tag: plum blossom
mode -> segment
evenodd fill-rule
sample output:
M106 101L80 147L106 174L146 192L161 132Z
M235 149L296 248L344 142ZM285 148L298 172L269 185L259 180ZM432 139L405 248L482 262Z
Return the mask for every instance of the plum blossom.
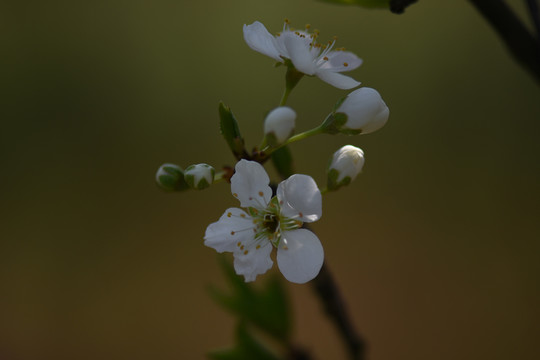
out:
M282 63L289 59L299 72L308 75L315 76L335 87L342 89L349 89L359 86L360 82L340 73L356 69L363 63L354 53L346 51L342 48L333 50L335 40L322 44L317 42L318 32L310 33L306 31L294 31L289 28L288 22L284 23L283 31L274 36L270 34L262 23L257 21L243 27L244 38L249 47Z
M240 160L235 167L235 173L231 179L231 191L234 197L238 199L242 208L228 208L219 220L207 226L203 243L219 252L232 252L234 256L234 267L237 274L244 276L246 282L254 281L258 275L263 274L272 267L273 262L270 256L273 248L277 249L277 261L279 269L286 279L295 283L305 283L316 277L320 270L324 259L324 252L318 237L311 231L301 228L304 222L315 222L322 216L322 197L316 183L310 176L298 174L293 175L278 185L276 196L272 197L272 190L269 185L269 177L261 164L252 161Z

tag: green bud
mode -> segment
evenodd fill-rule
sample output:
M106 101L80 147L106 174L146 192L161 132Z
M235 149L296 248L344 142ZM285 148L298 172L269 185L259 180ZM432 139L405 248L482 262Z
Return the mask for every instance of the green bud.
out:
M203 163L189 166L184 172L184 179L187 184L193 189L200 190L204 189L210 186L213 182L215 173L215 169L211 166Z
M169 191L183 191L189 189L188 185L184 179L184 172L180 166L173 164L168 163L161 165L156 174L156 182L158 186L164 190Z

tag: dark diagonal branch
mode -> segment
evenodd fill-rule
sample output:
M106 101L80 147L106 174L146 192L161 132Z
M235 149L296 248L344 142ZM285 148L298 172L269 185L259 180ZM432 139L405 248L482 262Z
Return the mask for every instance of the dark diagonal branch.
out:
M332 319L339 331L341 336L346 344L351 359L357 360L361 360L365 359L365 344L355 330L348 313L343 299L335 281L326 264L324 263L318 276L312 282L316 292L323 303L327 315Z
M540 37L540 11L538 5L537 0L525 0L526 3L528 8L531 19L535 28L537 41Z
M537 38L532 35L506 3L501 0L469 0L482 15L490 24L501 38L516 60L533 75L536 81L540 83L540 44Z

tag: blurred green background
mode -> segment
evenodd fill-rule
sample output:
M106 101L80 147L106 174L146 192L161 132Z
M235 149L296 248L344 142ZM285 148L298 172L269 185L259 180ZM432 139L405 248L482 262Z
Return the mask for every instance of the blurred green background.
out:
M208 285L225 286L213 249L202 246L205 227L236 203L225 183L201 192L166 194L154 186L154 171L165 161L185 166L204 161L217 167L234 164L218 131L217 103L222 100L234 110L249 147L259 143L264 113L278 104L283 87L284 68L274 69L272 60L249 49L242 39L242 25L259 19L273 32L279 31L286 16L297 28L309 23L321 31L322 40L338 34L338 44L362 56L364 64L350 75L380 92L391 110L389 124L376 133L359 137L319 136L291 146L299 173L309 173L322 185L327 160L342 144L361 146L367 155L363 174L350 187L324 197L324 216L314 227L324 245L327 260L344 293L354 321L368 343L372 360L415 359L530 359L540 355L539 209L540 87L510 57L490 27L466 1L421 1L399 16L386 11L339 6L308 0L178 1L3 1L0 6L1 146L0 359L202 359L208 350L232 345L235 320L208 298ZM295 314L295 339L320 359L342 359L345 353L332 325L327 321L309 285L288 285ZM298 112L297 132L319 124L338 98L348 94L313 78L305 78L293 93L288 104ZM510 2L525 19L521 0Z

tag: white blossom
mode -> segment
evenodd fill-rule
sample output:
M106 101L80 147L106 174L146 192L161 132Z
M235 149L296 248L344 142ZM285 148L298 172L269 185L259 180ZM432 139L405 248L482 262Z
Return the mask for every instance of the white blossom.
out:
M267 136L271 134L274 136L277 143L282 143L291 136L294 131L295 125L296 114L294 110L288 107L282 106L274 109L267 115L264 124L264 131Z
M342 48L333 50L335 40L322 44L317 42L318 32L310 33L306 31L292 31L286 22L282 31L275 36L271 35L262 23L255 20L254 24L243 26L244 39L250 48L283 63L285 59L290 60L296 69L303 74L316 76L327 83L340 89L350 89L360 85L360 82L340 73L356 69L363 63L354 53L346 51Z
M371 88L363 87L350 93L340 105L334 113L343 113L347 115L347 120L342 128L361 132L363 134L371 133L379 129L385 125L389 116L389 109L377 91Z
M297 174L293 175L278 185L276 196L272 197L272 191L269 185L269 178L263 167L257 162L241 160L235 165L235 173L231 179L231 192L240 202L241 208L228 208L218 221L209 225L206 230L204 241L205 245L213 248L219 252L232 252L234 256L234 267L237 274L244 276L246 282L254 281L258 275L265 273L274 264L270 256L273 248L277 248L277 261L279 269L287 280L296 283L304 283L311 280L318 274L324 260L324 252L318 237L311 231L301 228L304 222L314 222L322 216L322 199L321 194L315 182L310 176Z

